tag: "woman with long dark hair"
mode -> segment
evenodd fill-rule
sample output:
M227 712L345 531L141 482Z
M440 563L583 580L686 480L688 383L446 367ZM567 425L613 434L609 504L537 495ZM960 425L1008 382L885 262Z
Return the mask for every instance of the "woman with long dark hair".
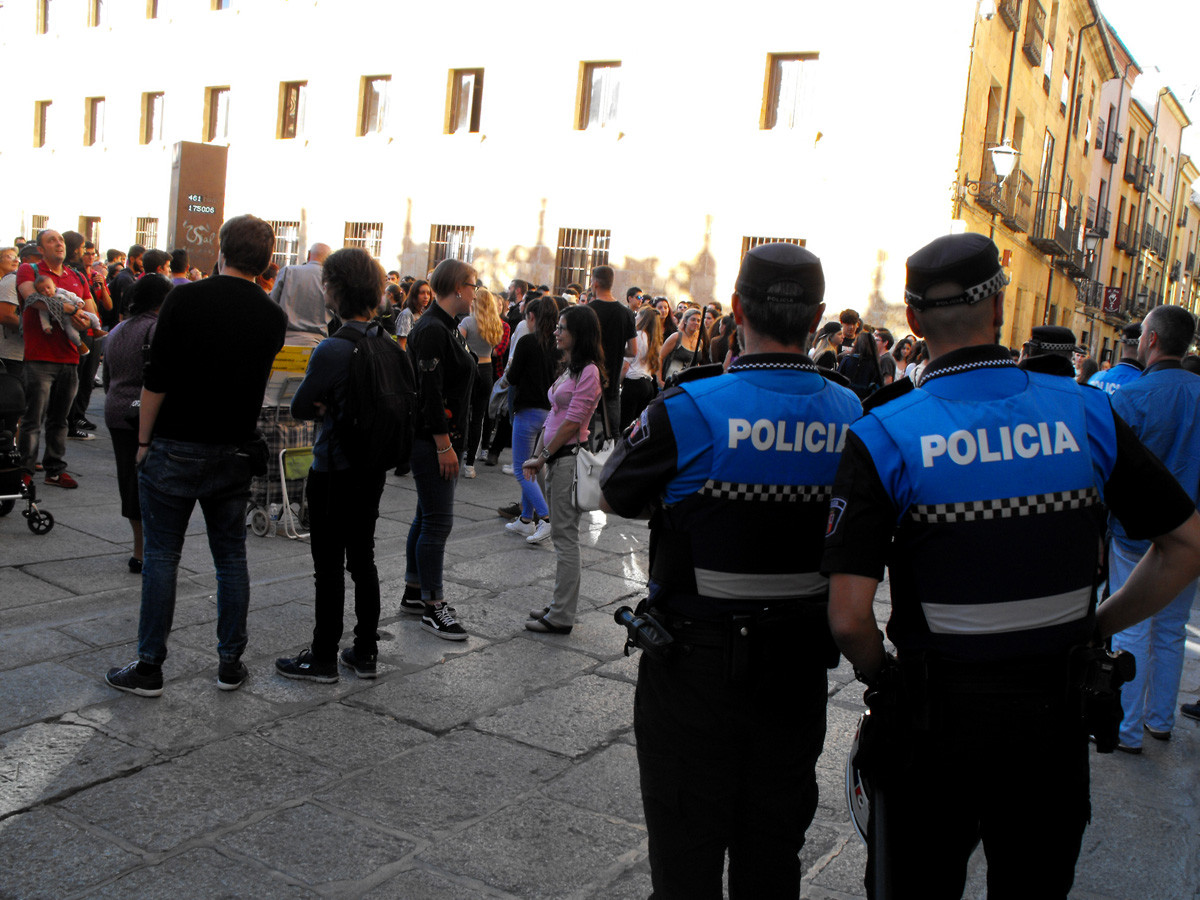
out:
M116 464L117 483L121 501L121 515L129 521L133 535L133 551L128 563L130 573L141 574L143 566L143 539L136 459L138 448L138 420L145 362L163 301L173 286L164 278L143 278L133 284L126 294L126 318L116 325L106 340L103 380L105 395L104 417L111 436Z
M553 600L550 606L532 612L524 628L536 632L565 635L571 633L577 609L581 576L581 553L579 545L580 511L575 507L571 494L579 445L589 438L591 420L601 398L606 375L598 317L585 304L567 308L560 316L556 330L556 344L562 355L562 371L548 392L551 406L533 457L524 460L525 477L532 480L544 466L548 468L547 484L550 496L551 534L556 553L556 573Z
M660 317L660 323L662 327L662 334L664 341L678 331L678 325L669 300L665 297L657 297L654 301L654 306L658 312Z
M377 632L380 613L380 587L374 555L374 535L386 473L384 469L373 471L350 465L339 432L349 400L349 377L355 343L343 337L331 337L315 347L303 380L292 401L291 412L296 419L318 419L321 424L313 449L313 462L307 478L306 491L310 520L310 549L314 567L315 593L315 620L311 646L294 657L276 659L276 671L288 678L328 683L339 681L338 660L360 678L376 678ZM366 335L374 328L376 334L384 333L375 319L386 279L381 265L361 248L344 248L333 253L323 262L322 277L327 299L346 328ZM355 624L353 645L338 651L343 628L346 569L350 572L354 587Z
M457 328L457 318L469 311L478 279L475 269L463 261L446 259L435 268L429 285L436 297L408 334L408 350L416 374L418 413L410 464L417 491L417 505L406 546L405 590L400 605L407 612L422 615L422 628L446 640L465 640L467 635L443 597L443 572L445 545L452 528L454 495L459 469L459 458L467 439L469 398L477 366ZM410 289L410 299L417 294L419 281Z
M518 340L507 374L514 413L512 427L513 458L519 462L531 457L550 410L549 389L554 380L561 354L556 345L555 327L559 317L559 309L555 297L543 296L526 304L525 314L528 332ZM507 530L523 536L531 543L537 543L550 536L550 509L537 479L527 479L523 466L515 465L512 470L521 492L521 514L505 525Z
M851 389L860 397L864 398L882 386L882 375L878 361L876 345L873 333L865 330L855 338L851 353L839 363L838 372L849 380Z
M428 308L433 296L433 291L428 281L418 280L410 284L403 307L397 316L396 321L395 334L398 342L402 349L407 349L407 338L416 323Z
M657 311L650 307L643 307L637 314L635 325L636 329L637 352L622 382L621 399L621 420L617 430L622 431L641 414L662 384L661 373L661 327Z

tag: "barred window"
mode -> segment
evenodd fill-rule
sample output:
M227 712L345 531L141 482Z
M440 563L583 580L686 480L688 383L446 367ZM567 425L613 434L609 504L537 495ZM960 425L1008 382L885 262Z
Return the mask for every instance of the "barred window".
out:
M364 249L373 257L377 259L382 255L382 223L352 222L346 222L345 227L343 247L356 247Z
M36 214L31 216L31 236L35 241L38 234L49 227L49 215L38 215Z
M474 226L454 225L431 225L428 266L430 272L439 263L446 259L454 259L471 262Z
M149 249L157 247L158 218L148 217L137 217L135 226L134 243L138 244Z
M611 230L602 229L560 228L556 258L555 291L560 293L570 283L586 283L592 269L598 265L608 264Z
M299 233L300 225L299 221L277 221L268 221L275 233L275 245L271 261L281 268L290 265L294 265L300 263L300 237Z
M773 237L751 236L744 236L742 240L741 254L740 259L744 257L750 250L761 245L772 243L787 243L803 247L806 246L806 239L790 237Z

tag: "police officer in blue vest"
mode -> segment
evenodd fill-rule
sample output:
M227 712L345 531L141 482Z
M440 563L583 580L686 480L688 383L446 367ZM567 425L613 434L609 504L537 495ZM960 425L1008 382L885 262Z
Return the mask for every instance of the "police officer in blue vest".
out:
M1108 370L1095 373L1088 381L1089 385L1103 390L1110 395L1119 390L1122 385L1136 380L1141 377L1144 367L1138 358L1138 350L1142 329L1141 323L1131 323L1123 328L1120 344L1122 351L1122 359Z
M871 691L894 690L887 750L876 759L877 789L886 801L886 834L868 856L867 895L878 896L875 866L886 856L890 896L926 900L962 897L969 855L981 839L988 858L988 897L1066 898L1089 814L1088 730L1081 711L1085 691L1077 663L1096 654L1084 646L1160 609L1200 572L1200 520L1189 497L1111 409L1107 395L1058 376L1020 370L996 341L1003 317L1005 279L994 243L979 234L940 237L908 258L906 310L912 332L927 341L933 358L918 389L905 382L879 392L847 440L834 489L824 565L831 578L830 620L837 643ZM1094 603L1106 507L1132 532L1154 544L1125 585L1096 609ZM889 568L892 606L887 631L898 660L887 658L872 607L885 564Z
M652 506L649 597L640 611L649 610L675 639L667 660L642 653L634 716L653 888L656 899L720 897L726 851L730 898L797 898L801 876L798 854L818 804L815 766L825 735L827 670L838 658L827 624L827 580L819 571L831 486L848 427L861 413L860 402L839 376L819 370L804 353L825 308L823 271L817 256L795 245L775 242L752 249L743 260L732 301L733 314L744 335L744 352L724 375L718 366L661 395L618 444L601 480L608 509L633 518Z

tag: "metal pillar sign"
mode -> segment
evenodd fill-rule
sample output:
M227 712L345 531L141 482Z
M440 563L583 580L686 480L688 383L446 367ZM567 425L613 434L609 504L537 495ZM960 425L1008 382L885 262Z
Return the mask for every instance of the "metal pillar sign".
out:
M188 249L191 266L198 268L207 275L212 273L218 258L218 233L223 222L228 148L220 145L180 142L175 145L172 169L170 214L168 226L168 249Z

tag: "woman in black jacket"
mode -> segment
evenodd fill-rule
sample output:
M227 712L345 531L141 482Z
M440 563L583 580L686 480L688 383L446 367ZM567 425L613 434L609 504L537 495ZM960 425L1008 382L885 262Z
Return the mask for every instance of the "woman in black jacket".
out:
M422 628L446 640L466 640L467 634L444 601L442 579L445 545L453 524L454 492L469 421L469 400L477 366L457 328L457 318L469 312L479 276L471 266L459 260L446 259L431 274L430 285L436 297L408 334L407 347L417 379L417 418L410 464L417 491L417 506L406 544L406 587L400 605L407 612L422 615Z

